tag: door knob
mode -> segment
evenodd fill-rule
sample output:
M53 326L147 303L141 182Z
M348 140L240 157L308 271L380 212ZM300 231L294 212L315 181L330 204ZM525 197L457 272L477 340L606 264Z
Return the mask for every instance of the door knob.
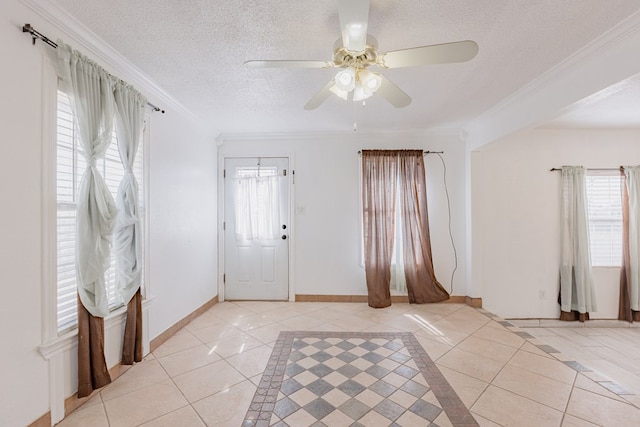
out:
M287 239L287 235L283 235L281 236L282 240L286 240Z

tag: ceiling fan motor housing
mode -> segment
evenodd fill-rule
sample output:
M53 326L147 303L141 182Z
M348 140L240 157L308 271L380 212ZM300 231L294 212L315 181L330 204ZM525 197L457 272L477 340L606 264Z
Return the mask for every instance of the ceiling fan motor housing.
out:
M359 52L352 51L343 46L342 45L342 39L337 40L334 46L333 62L335 66L344 68L349 67L353 67L356 69L362 69L377 63L378 58L377 45L377 40L368 34L367 40L367 44L364 50Z

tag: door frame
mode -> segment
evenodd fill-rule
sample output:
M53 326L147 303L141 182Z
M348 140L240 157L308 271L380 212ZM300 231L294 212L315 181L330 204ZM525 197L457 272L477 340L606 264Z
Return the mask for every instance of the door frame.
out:
M218 178L217 187L218 191L217 198L218 202L217 215L218 262L218 281L217 286L219 303L225 301L225 282L224 284L225 266L224 218L225 212L225 182L224 171L226 159L249 158L287 158L290 170L286 177L289 187L289 196L286 204L289 212L289 232L288 234L289 246L287 257L288 265L288 301L295 302L295 282L294 277L295 265L295 243L296 239L294 210L295 190L295 159L293 154L289 154L257 152L252 152L248 153L243 150L233 150L233 153L226 153L218 152Z

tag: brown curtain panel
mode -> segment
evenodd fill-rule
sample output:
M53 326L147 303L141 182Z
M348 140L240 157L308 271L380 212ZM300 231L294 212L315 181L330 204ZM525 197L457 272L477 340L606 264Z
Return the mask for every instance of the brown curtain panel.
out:
M625 320L631 322L636 321L640 321L640 312L631 309L630 299L631 267L629 241L629 195L626 183L625 171L621 171L622 177L622 202L623 224L623 263L621 268L620 283L619 309L618 320Z
M433 267L429 230L425 170L422 150L362 150L363 194L363 212L365 256L365 267L369 306L376 308L391 306L390 288L392 251L393 251L397 199L396 193L399 188L399 204L402 221L403 258L409 301L413 303L425 303L442 301L449 298L449 294L436 279Z
M141 291L139 288L128 304L127 309L126 322L123 341L122 364L127 365L132 365L136 362L140 362L143 358L142 343L142 300Z
M449 294L436 279L432 259L428 215L424 156L422 150L407 150L398 152L399 171L400 205L402 220L404 265L409 303L428 303L437 302L449 299Z
M380 150L362 150L363 211L364 243L365 266L366 280L368 291L368 305L376 309L391 306L390 285L391 274L390 270L394 238L397 171L397 158L394 151Z
M104 319L99 317L95 317L90 314L78 298L78 398L89 396L96 389L103 387L111 382L111 378L106 363L104 355Z

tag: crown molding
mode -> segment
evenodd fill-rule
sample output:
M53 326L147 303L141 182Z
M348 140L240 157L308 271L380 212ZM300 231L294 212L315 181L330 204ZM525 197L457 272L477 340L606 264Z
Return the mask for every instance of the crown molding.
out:
M438 128L440 129L393 131L376 131L358 130L357 132L349 131L305 132L245 133L219 134L217 141L220 146L226 142L239 141L289 141L293 140L298 141L333 138L345 141L351 141L358 142L364 139L369 140L383 140L387 138L400 136L405 138L418 139L441 137L453 138L462 141L462 130L458 128Z
M135 86L149 98L150 102L165 110L170 109L180 114L186 118L198 124L202 123L196 115L159 86L146 74L82 23L55 3L47 0L20 0L21 3L36 13L66 36L70 37L73 42L77 44L76 49L80 50L107 69L117 72L119 76ZM54 34L49 37L55 39Z
M640 72L640 57L634 54L640 44L640 12L636 12L623 21L565 59L464 126L463 131L467 134L468 148L474 150L518 130L533 127L555 117L572 104L605 88Z

